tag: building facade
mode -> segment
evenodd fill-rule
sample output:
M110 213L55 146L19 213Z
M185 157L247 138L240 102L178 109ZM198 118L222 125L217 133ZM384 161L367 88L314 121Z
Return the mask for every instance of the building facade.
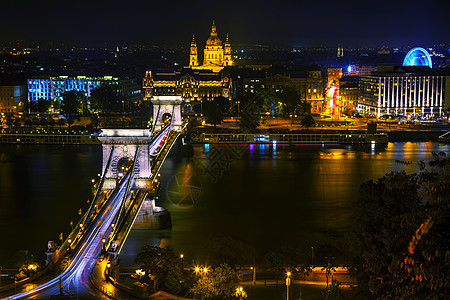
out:
M343 75L343 73L342 68L328 68L327 72L328 74L328 87L332 85L337 86L339 86L339 80Z
M76 77L61 76L57 77L27 79L28 89L28 102L36 101L41 99L46 100L54 100L61 101L63 93L70 91L82 91L88 99L91 95L92 90L101 86L107 85L111 85L115 92L123 94L125 101L138 102L142 99L140 87L134 79L120 79L116 77L109 76L97 77L78 76Z
M174 72L158 72L154 73L147 71L143 81L144 101L150 101L156 96L181 96L185 104L184 111L187 112L197 103L204 101L211 101L217 97L223 97L231 101L231 89L232 85L230 77L226 74L222 72L218 73L207 70L193 70L189 68L184 68L180 71Z
M231 66L233 65L231 45L227 33L226 39L224 44L218 36L216 28L214 21L211 30L210 37L207 39L203 54L203 63L201 66L199 63L197 46L194 35L191 42L190 51L190 60L189 67L193 69L204 70L211 70L215 72L219 72L226 66Z
M16 112L18 107L20 103L24 103L27 99L26 86L22 85L7 85L5 86L0 86L0 113L7 113Z
M396 72L394 73L380 73L370 76L361 76L360 85L360 89L361 97L358 109L366 113L378 116L379 117L385 114L392 115L415 116L426 117L441 116L446 108L450 108L450 75L425 72Z
M285 72L287 70L269 70L265 71L255 71L246 76L240 76L235 80L242 81L242 89L243 93L249 95L257 93L261 90L270 90L277 93L282 93L284 88L293 88L299 95L299 100L305 100L311 103L312 108L311 113L322 113L325 107L324 103L325 97L325 91L327 83L325 78L320 70L309 69Z
M359 78L355 76L346 76L339 79L339 93L338 97L339 105L339 114L353 115L357 109L360 96Z

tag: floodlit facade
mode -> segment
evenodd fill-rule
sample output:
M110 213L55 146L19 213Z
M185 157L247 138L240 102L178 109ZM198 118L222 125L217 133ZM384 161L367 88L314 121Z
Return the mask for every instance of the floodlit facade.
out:
M9 113L17 111L17 106L18 108L19 103L26 101L26 87L23 85L8 85L6 86L0 86L0 113Z
M205 101L211 101L216 97L223 97L231 101L231 79L226 73L216 73L209 70L194 70L185 68L177 72L158 72L154 73L147 71L143 80L144 100L150 101L157 96L180 96L185 103Z
M83 92L86 97L90 97L91 93L94 89L104 85L112 85L114 91L122 93L127 101L137 102L141 100L141 92L140 88L134 80L130 79L120 79L116 77L109 76L97 77L78 76L76 77L61 76L57 77L52 77L44 79L41 78L27 79L28 91L28 102L36 101L41 99L46 100L54 100L61 101L63 93L70 91L78 91Z
M364 113L375 115L379 117L385 114L396 115L429 117L442 115L445 108L450 107L450 76L429 74L411 73L389 73L361 77L360 87L361 98L357 108Z
M191 42L190 51L190 61L189 66L193 69L204 69L211 70L215 72L219 72L226 66L231 66L234 64L232 59L231 52L232 52L231 47L229 40L228 33L226 37L225 43L223 43L218 36L216 28L214 21L213 20L210 36L206 42L204 50L203 64L199 65L197 46L194 35Z

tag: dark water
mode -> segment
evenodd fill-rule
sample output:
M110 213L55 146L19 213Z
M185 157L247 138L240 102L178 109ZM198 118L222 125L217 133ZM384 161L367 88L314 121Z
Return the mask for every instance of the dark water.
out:
M431 159L431 151L450 151L450 146L431 143L391 143L386 147L343 147L254 145L240 146L220 145L196 146L194 159L182 158L174 153L167 159L161 173L162 189L158 202L171 212L173 229L160 231L132 230L121 254L124 265L131 265L140 248L145 244L170 245L190 259L201 260L208 242L216 236L230 235L251 243L262 253L286 244L293 244L307 247L327 242L340 236L348 224L353 202L357 199L359 185L366 180L375 179L392 170L416 171L416 166L397 164L395 160L417 161ZM101 166L101 152L98 146L9 146L0 146L0 265L7 266L12 263L12 256L18 249L27 249L38 255L44 254L47 240L57 240L60 231L68 232L71 218L76 224L78 208L87 208L86 200L90 197L90 180L99 173Z

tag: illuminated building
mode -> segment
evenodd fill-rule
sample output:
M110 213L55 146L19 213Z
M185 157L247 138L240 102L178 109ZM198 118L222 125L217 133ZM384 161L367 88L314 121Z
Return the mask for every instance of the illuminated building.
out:
M346 75L355 76L362 76L371 75L372 72L376 72L377 71L377 67L371 66L366 66L352 65L347 66Z
M346 76L339 79L339 93L340 105L339 109L341 114L352 115L356 112L357 107L360 96L359 78L355 76Z
M433 72L429 68L406 67L404 66L396 70L393 66L390 72L385 71L376 73L370 76L361 76L360 83L361 100L358 105L358 109L366 113L378 116L385 114L400 115L406 115L426 117L437 115L441 116L444 109L450 107L450 75L438 72Z
M18 105L22 102L22 103L26 101L26 87L23 85L8 85L6 86L0 86L0 112L3 113L15 112Z
M78 76L76 77L61 76L57 77L27 79L28 89L28 101L36 101L40 99L47 100L62 100L62 94L68 91L82 91L86 97L90 97L93 89L106 85L111 85L116 93L123 93L124 99L128 102L137 102L141 100L141 91L135 80L131 79L120 79L112 76L94 77Z
M243 87L240 89L243 94L254 94L261 90L270 90L277 93L282 93L284 88L293 88L300 96L299 100L305 100L311 103L312 109L312 113L322 113L324 108L324 99L326 84L326 78L322 76L322 72L318 69L308 67L306 68L289 71L283 69L277 70L276 68L268 69L264 71L253 71L255 70L240 71L241 75L236 75L234 81L238 81L234 85Z
M339 85L339 80L343 75L343 73L342 68L328 68L328 86L333 85Z
M339 57L343 57L344 56L343 51L343 47L339 46L338 45L337 54L338 59Z
M409 51L405 57L403 62L403 66L427 66L432 69L432 62L431 58L429 54L424 48L416 47Z
M189 68L184 68L180 71L174 72L158 72L154 73L147 71L143 81L144 100L148 101L152 100L154 96L181 96L183 100L186 104L184 108L185 112L191 110L194 104L204 101L210 101L217 97L223 97L231 101L231 81L228 75L224 73L217 73L210 70L193 70Z
M226 39L224 44L218 36L216 28L214 21L213 22L210 35L211 36L207 39L204 51L203 65L199 65L197 46L195 40L194 35L191 42L190 51L190 61L189 65L192 69L211 70L214 72L218 72L222 70L226 66L233 66L233 61L231 55L231 47L227 33Z

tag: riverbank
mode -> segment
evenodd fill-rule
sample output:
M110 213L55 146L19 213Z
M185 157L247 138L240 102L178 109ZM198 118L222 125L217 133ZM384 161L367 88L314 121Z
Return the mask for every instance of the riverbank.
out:
M377 130L378 134L383 133L387 135L389 142L438 142L439 137L450 130L450 128L446 128L442 127L436 128L427 127L423 128L407 129L400 127L396 128L386 128ZM343 134L347 135L368 134L367 130L357 130L345 128L335 128L337 129L325 128L296 129L282 128L272 128L270 129L259 129L254 131L253 134L263 135L278 134L298 134L303 135L320 134L324 135ZM229 127L223 127L201 126L202 127L197 127L191 130L191 136L194 135L200 136L202 134L238 134L242 133L241 129ZM210 143L214 143L212 140Z

